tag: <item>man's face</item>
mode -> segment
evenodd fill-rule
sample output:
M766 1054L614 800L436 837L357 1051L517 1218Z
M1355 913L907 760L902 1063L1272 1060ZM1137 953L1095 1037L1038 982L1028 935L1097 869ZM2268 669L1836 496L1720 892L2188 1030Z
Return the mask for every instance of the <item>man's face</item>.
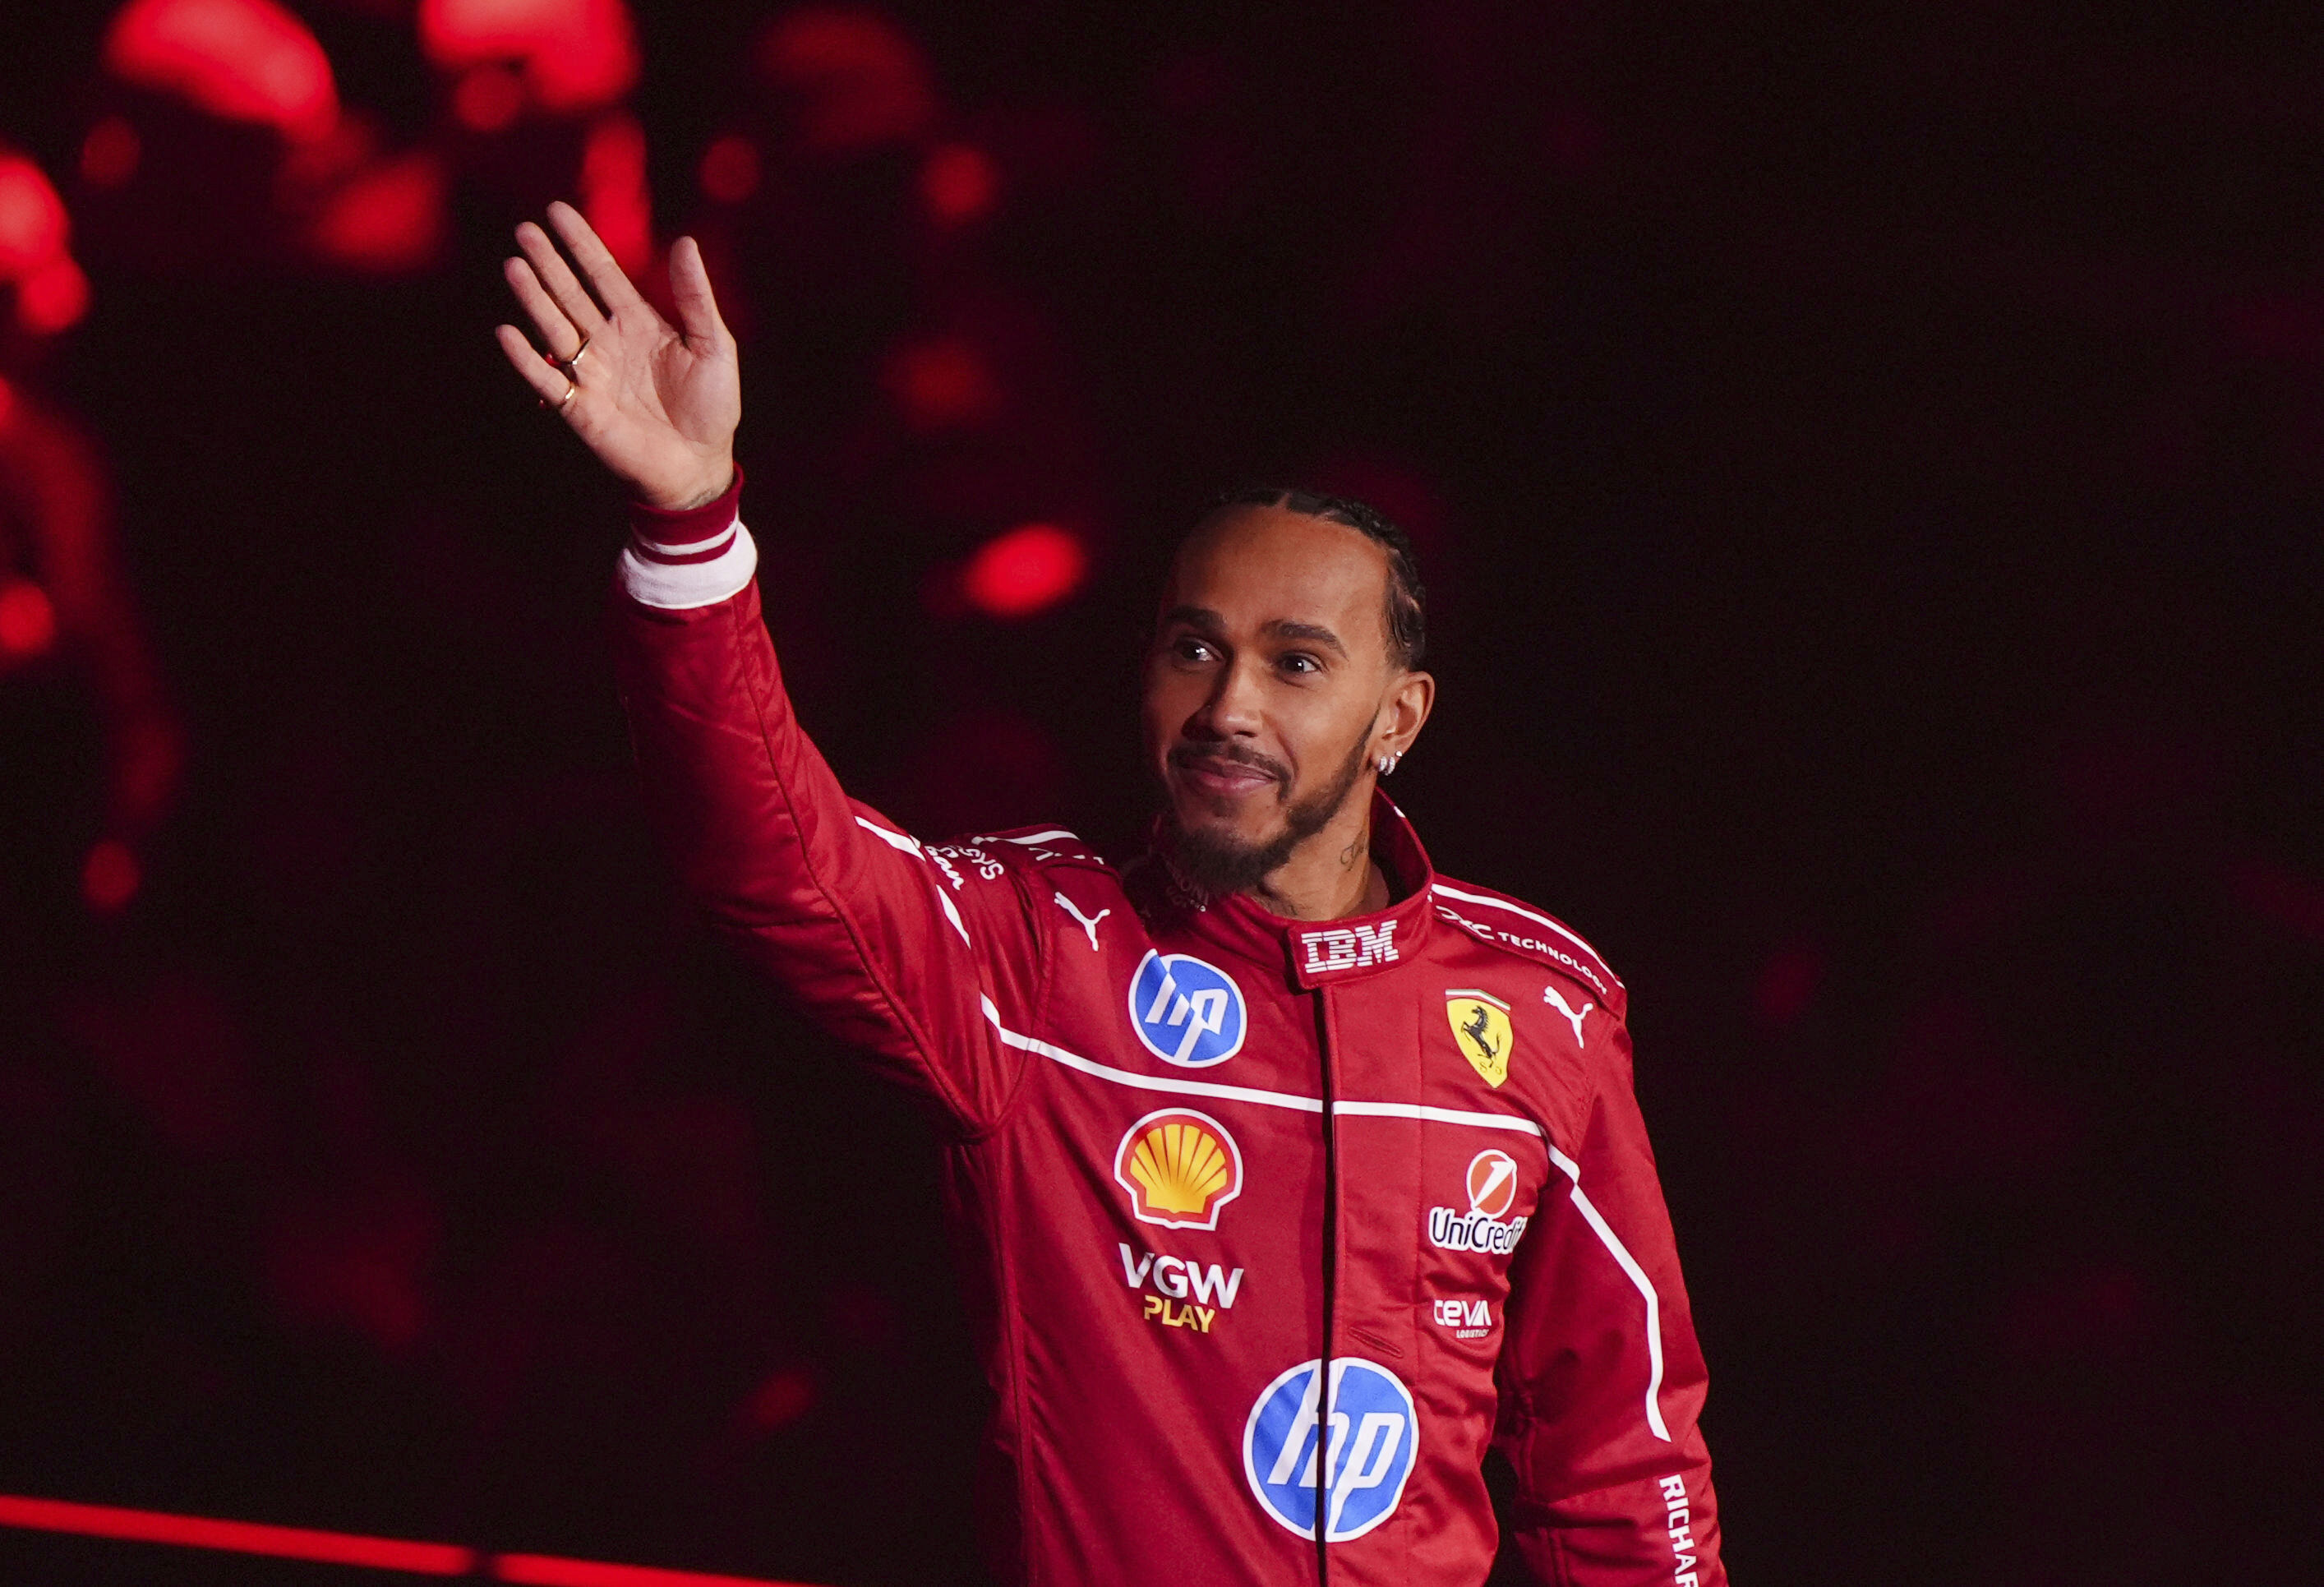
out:
M1390 659L1385 620L1389 565L1383 549L1352 528L1271 506L1235 506L1206 521L1182 548L1165 591L1159 623L1145 669L1144 723L1148 753L1167 793L1182 856L1195 857L1217 890L1239 890L1281 863L1297 844L1324 826L1367 779L1370 737L1391 685L1402 671Z

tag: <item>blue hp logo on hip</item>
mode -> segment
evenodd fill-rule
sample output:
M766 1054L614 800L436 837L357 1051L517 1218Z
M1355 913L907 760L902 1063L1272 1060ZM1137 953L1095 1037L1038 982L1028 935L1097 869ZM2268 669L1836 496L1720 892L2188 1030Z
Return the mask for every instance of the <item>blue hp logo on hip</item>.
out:
M1252 1490L1271 1518L1300 1536L1314 1537L1319 1489L1326 1495L1325 1540L1336 1543L1364 1536L1393 1514L1416 1461L1417 1428L1414 1400L1397 1376L1370 1361L1344 1357L1332 1361L1328 1438L1319 1413L1319 1361L1311 1360L1284 1372L1261 1393L1249 1417L1243 1442L1243 1466Z
M1206 1067L1224 1061L1239 1052L1247 1031L1244 997L1232 979L1215 966L1188 955L1163 955L1150 949L1141 962L1129 991L1128 1010L1134 1029L1146 1047L1166 1061L1186 1067Z

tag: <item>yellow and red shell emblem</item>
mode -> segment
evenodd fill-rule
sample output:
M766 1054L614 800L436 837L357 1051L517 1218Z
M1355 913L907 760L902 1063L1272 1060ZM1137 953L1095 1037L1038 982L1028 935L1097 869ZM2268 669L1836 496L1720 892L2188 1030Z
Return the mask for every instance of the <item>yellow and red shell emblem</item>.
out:
M1222 1208L1241 1192L1244 1170L1239 1147L1224 1126L1204 1113L1185 1109L1167 1109L1148 1115L1129 1127L1117 1149L1113 1176L1129 1195L1133 1214L1142 1222L1170 1228L1216 1230Z

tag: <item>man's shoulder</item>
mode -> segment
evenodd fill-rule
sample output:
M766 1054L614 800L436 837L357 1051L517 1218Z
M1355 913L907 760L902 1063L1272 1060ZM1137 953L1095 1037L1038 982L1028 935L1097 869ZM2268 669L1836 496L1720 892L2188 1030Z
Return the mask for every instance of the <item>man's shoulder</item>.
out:
M1494 889L1440 875L1431 882L1431 901L1439 918L1480 942L1545 966L1576 982L1618 1018L1624 1013L1627 999L1625 986L1595 948L1564 923L1530 903Z
M930 852L958 863L964 860L981 866L999 866L1010 871L1039 870L1061 866L1113 872L1115 868L1073 832L1052 826L1036 826L1005 831L957 837L944 844L931 845Z

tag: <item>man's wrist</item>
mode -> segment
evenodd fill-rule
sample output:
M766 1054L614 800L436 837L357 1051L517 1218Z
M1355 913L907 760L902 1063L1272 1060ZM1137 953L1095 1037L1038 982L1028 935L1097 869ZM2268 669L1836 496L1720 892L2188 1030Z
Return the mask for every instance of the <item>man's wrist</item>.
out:
M630 523L636 539L658 547L688 547L702 544L724 535L734 523L743 477L739 465L729 464L728 477L721 489L697 495L686 504L667 506L634 500L630 503Z

